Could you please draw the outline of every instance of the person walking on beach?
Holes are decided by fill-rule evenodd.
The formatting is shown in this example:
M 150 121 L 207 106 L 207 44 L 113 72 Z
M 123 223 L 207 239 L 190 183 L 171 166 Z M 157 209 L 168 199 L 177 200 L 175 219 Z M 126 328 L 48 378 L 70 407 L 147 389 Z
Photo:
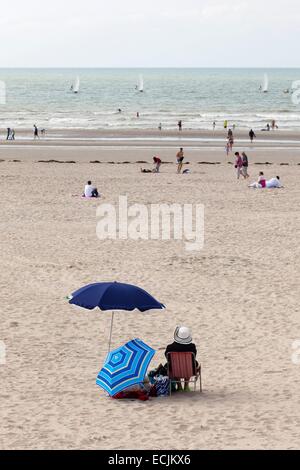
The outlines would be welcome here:
M 239 153 L 240 152 L 236 152 L 235 155 L 236 158 L 235 167 L 237 171 L 237 179 L 239 180 L 242 173 L 243 162 L 242 158 Z
M 15 131 L 13 128 L 11 131 L 11 135 L 10 140 L 15 141 Z
M 216 122 L 214 120 L 213 125 L 213 130 L 217 129 L 216 128 Z
M 254 138 L 256 138 L 256 136 L 252 128 L 249 133 L 249 135 L 251 143 L 253 143 Z
M 7 141 L 10 140 L 11 132 L 11 128 L 7 128 L 7 135 L 6 139 Z
M 183 166 L 184 157 L 184 153 L 183 148 L 180 148 L 180 150 L 177 154 L 177 162 L 178 168 L 177 173 L 180 174 L 181 174 Z
M 230 149 L 231 152 L 233 150 L 234 140 L 233 133 L 229 138 L 228 140 Z
M 182 130 L 183 124 L 181 119 L 178 123 L 178 128 L 181 133 Z
M 228 127 L 228 122 L 226 119 L 224 122 L 224 129 L 226 130 Z
M 242 169 L 242 173 L 244 177 L 244 179 L 248 179 L 249 177 L 248 171 L 249 163 L 248 158 L 245 152 L 243 152 L 242 155 L 242 162 L 243 164 Z
M 39 131 L 37 126 L 35 124 L 34 127 L 34 139 L 38 139 L 39 137 Z

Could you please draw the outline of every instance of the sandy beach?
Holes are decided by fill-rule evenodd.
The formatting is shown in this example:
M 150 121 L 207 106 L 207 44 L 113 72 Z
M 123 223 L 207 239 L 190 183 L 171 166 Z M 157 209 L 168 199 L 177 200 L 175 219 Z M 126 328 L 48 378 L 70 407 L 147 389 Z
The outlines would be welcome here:
M 0 145 L 0 166 L 2 213 L 1 225 L 0 322 L 0 340 L 6 344 L 6 365 L 0 365 L 0 449 L 266 449 L 299 448 L 300 407 L 299 391 L 300 381 L 299 366 L 292 362 L 293 342 L 300 339 L 299 296 L 299 251 L 300 139 L 295 133 L 267 134 L 264 138 L 267 142 L 244 143 L 248 135 L 237 133 L 236 150 L 248 151 L 252 183 L 260 170 L 268 177 L 281 176 L 285 189 L 271 191 L 249 190 L 246 181 L 236 179 L 232 155 L 227 160 L 224 148 L 224 131 L 217 135 L 221 142 L 205 140 L 209 133 L 201 134 L 202 142 L 184 140 L 197 136 L 193 132 L 182 138 L 164 142 L 155 140 L 157 132 L 138 142 L 128 142 L 135 134 L 104 135 L 111 141 L 93 142 L 94 134 L 75 133 L 84 140 L 79 142 L 70 134 L 61 141 L 55 132 L 42 142 L 22 141 Z M 146 289 L 167 306 L 166 312 L 142 314 L 124 312 L 117 315 L 113 341 L 115 347 L 134 337 L 140 338 L 157 350 L 172 342 L 174 329 L 180 323 L 191 327 L 203 369 L 204 394 L 181 394 L 165 400 L 154 399 L 146 403 L 115 401 L 108 398 L 94 383 L 105 359 L 110 319 L 109 313 L 83 311 L 70 306 L 64 297 L 87 283 L 115 280 L 136 284 Z M 96 210 L 101 202 L 116 204 L 120 195 L 127 195 L 130 203 L 192 203 L 205 205 L 205 246 L 201 251 L 188 254 L 182 241 L 100 241 L 96 235 Z M 175 155 L 180 144 L 184 145 L 191 175 L 176 175 Z M 87 179 L 92 179 L 103 196 L 102 200 L 86 201 L 79 198 Z M 151 158 L 158 153 L 165 163 L 159 175 L 139 173 L 141 167 L 151 168 Z M 152 367 L 164 360 L 162 351 L 157 351 Z

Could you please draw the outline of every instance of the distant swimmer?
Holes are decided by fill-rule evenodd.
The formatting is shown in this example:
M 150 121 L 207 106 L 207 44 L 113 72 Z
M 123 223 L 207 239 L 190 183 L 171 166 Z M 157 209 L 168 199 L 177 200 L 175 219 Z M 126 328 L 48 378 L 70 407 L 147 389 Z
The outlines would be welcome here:
M 118 113 L 122 113 L 122 109 L 120 107 L 118 110 Z
M 162 131 L 162 123 L 160 123 L 158 127 L 159 131 Z
M 264 131 L 270 131 L 270 125 L 269 123 L 265 126 L 267 127 L 260 130 Z
M 46 134 L 46 129 L 44 128 L 42 129 L 41 130 L 41 134 L 44 138 Z
M 141 113 L 137 112 L 137 118 L 140 118 L 140 114 Z

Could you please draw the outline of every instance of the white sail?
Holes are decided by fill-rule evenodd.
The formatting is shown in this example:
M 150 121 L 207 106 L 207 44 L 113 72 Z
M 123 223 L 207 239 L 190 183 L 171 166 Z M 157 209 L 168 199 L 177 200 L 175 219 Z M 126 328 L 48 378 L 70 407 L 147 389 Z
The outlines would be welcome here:
M 73 89 L 73 93 L 77 93 L 75 94 L 79 93 L 80 87 L 80 79 L 81 78 L 77 77 L 74 83 L 73 87 L 72 91 Z
M 266 93 L 267 93 L 269 88 L 269 79 L 267 74 L 264 75 L 264 79 L 263 92 Z
M 138 90 L 141 92 L 145 91 L 144 90 L 144 82 L 143 77 L 141 74 L 139 77 L 139 83 Z

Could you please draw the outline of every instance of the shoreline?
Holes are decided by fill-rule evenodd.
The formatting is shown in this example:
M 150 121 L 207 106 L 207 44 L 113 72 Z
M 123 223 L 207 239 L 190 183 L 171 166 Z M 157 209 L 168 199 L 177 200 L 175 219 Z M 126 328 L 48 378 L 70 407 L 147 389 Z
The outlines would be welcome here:
M 25 130 L 16 131 L 16 141 L 9 141 L 5 140 L 5 130 L 0 131 L 1 140 L 0 141 L 0 147 L 30 146 L 51 147 L 77 146 L 92 147 L 143 147 L 176 148 L 181 146 L 188 148 L 209 148 L 224 149 L 226 143 L 227 131 L 223 130 L 209 131 L 155 131 L 146 129 L 142 131 L 128 129 L 124 130 L 121 129 L 112 131 L 80 129 L 76 130 L 65 129 L 61 130 L 49 130 L 45 137 L 41 137 L 37 140 L 34 140 L 32 132 Z M 238 130 L 234 132 L 235 143 L 235 147 L 240 146 L 246 147 L 249 150 L 255 150 L 261 148 L 281 148 L 286 145 L 292 148 L 300 148 L 300 133 L 293 131 L 282 131 L 256 132 L 257 137 L 251 145 L 248 132 Z

